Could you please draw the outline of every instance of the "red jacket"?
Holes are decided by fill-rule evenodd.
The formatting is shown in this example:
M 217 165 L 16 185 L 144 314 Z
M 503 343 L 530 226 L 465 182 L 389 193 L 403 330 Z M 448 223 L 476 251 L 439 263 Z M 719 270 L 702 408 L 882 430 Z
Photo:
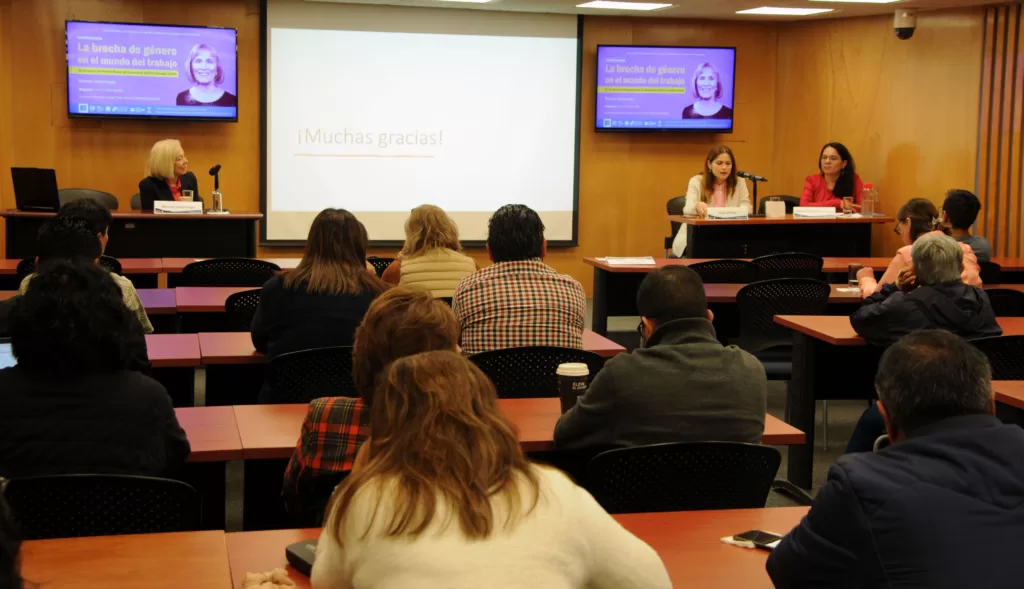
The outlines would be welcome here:
M 841 198 L 834 196 L 832 190 L 828 189 L 823 175 L 819 173 L 811 175 L 806 178 L 800 202 L 800 206 L 834 206 L 837 210 L 841 208 Z M 855 203 L 860 204 L 862 196 L 863 184 L 858 174 L 854 174 L 854 192 L 852 196 Z

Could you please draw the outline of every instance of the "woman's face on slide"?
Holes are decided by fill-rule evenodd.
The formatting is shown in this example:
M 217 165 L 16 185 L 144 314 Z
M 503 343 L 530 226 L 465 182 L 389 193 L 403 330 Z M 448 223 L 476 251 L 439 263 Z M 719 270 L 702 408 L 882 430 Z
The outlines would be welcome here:
M 179 149 L 176 154 L 174 162 L 174 166 L 175 176 L 179 177 L 185 174 L 188 170 L 188 161 L 184 154 L 183 150 Z
M 730 175 L 732 170 L 733 164 L 732 160 L 728 153 L 723 153 L 718 155 L 715 159 L 708 164 L 716 179 L 721 180 L 727 179 Z
M 191 64 L 193 76 L 199 84 L 210 84 L 215 82 L 217 71 L 217 60 L 209 51 L 203 50 L 197 53 Z
M 709 100 L 714 98 L 717 90 L 718 80 L 717 75 L 712 69 L 704 68 L 701 72 L 697 79 L 697 90 L 699 98 Z
M 837 150 L 832 147 L 828 147 L 822 152 L 821 159 L 821 169 L 826 174 L 838 174 L 847 165 L 846 161 L 842 160 Z

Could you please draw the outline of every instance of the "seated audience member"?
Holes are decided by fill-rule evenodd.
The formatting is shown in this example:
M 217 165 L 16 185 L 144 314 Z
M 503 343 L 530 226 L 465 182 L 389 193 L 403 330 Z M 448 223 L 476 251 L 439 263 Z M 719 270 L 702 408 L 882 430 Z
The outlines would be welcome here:
M 586 302 L 583 287 L 572 277 L 559 274 L 552 268 L 543 263 L 547 245 L 543 235 L 544 225 L 536 212 L 524 205 L 505 205 L 489 219 L 487 246 L 488 253 L 494 264 L 464 279 L 456 288 L 452 306 L 462 325 L 462 349 L 468 355 L 499 349 L 530 346 L 551 346 L 582 349 Z
M 950 229 L 941 224 L 939 213 L 934 204 L 926 199 L 918 198 L 911 200 L 901 207 L 897 215 L 897 223 L 894 229 L 904 244 L 898 251 L 880 280 L 876 281 L 874 277 L 874 270 L 868 267 L 862 268 L 857 275 L 862 295 L 865 299 L 872 294 L 880 291 L 883 285 L 895 283 L 900 271 L 912 265 L 911 246 L 920 236 L 932 233 L 950 235 Z M 970 246 L 962 242 L 960 246 L 963 251 L 963 269 L 961 275 L 963 282 L 975 286 L 982 286 L 978 261 Z
M 383 281 L 393 284 L 406 284 L 419 286 L 428 290 L 437 298 L 452 297 L 456 287 L 462 279 L 476 271 L 476 261 L 462 253 L 457 225 L 441 208 L 431 205 L 422 205 L 413 209 L 405 225 L 406 240 L 402 250 L 395 261 L 391 263 L 382 276 Z
M 302 260 L 294 270 L 286 271 L 268 281 L 263 287 L 255 316 L 251 326 L 251 336 L 255 349 L 268 355 L 270 360 L 281 354 L 315 348 L 352 345 L 356 329 L 373 300 L 388 287 L 375 274 L 366 270 L 366 252 L 368 240 L 365 228 L 350 212 L 342 209 L 324 209 L 312 222 Z
M 959 242 L 969 245 L 979 262 L 990 262 L 992 257 L 992 247 L 988 240 L 983 237 L 972 235 L 971 230 L 977 219 L 981 206 L 977 196 L 966 190 L 954 189 L 948 191 L 943 206 L 943 224 L 950 227 L 950 235 Z
M 557 470 L 531 464 L 524 456 L 514 429 L 498 407 L 495 387 L 474 363 L 452 351 L 435 351 L 398 359 L 380 378 L 371 412 L 372 438 L 362 447 L 351 474 L 333 495 L 310 580 L 314 589 L 358 587 L 452 588 L 669 588 L 672 584 L 657 552 L 622 527 L 586 492 Z
M 697 441 L 730 441 L 759 443 L 763 433 L 766 410 L 767 382 L 764 367 L 754 356 L 734 346 L 723 346 L 717 341 L 702 282 L 698 274 L 686 266 L 668 266 L 653 271 L 645 277 L 638 290 L 637 301 L 644 343 L 640 349 L 608 360 L 577 404 L 559 419 L 554 432 L 555 445 L 559 448 L 603 447 L 628 447 L 670 442 Z
M 882 357 L 875 380 L 886 428 L 894 445 L 878 452 L 842 456 L 832 468 L 809 513 L 767 558 L 767 571 L 778 589 L 821 587 L 878 588 L 917 587 L 933 589 L 1014 587 L 1020 584 L 1019 541 L 1024 522 L 1024 431 L 1018 425 L 1004 425 L 995 417 L 990 365 L 983 354 L 959 337 L 939 329 L 911 333 L 889 348 Z
M 2 493 L 0 493 L 0 589 L 22 589 L 23 585 L 20 573 L 20 547 L 21 543 L 20 536 L 16 529 L 12 515 Z
M 108 273 L 91 263 L 57 260 L 44 263 L 11 313 L 12 351 L 18 365 L 0 371 L 0 477 L 79 473 L 104 473 L 160 476 L 177 470 L 189 455 L 190 445 L 178 422 L 167 391 L 159 382 L 130 369 L 132 340 L 141 337 L 138 323 L 122 303 L 121 292 Z
M 39 229 L 37 240 L 37 265 L 41 266 L 51 260 L 86 260 L 95 264 L 101 256 L 106 243 L 105 230 L 102 235 L 98 229 L 101 223 L 90 218 L 69 215 L 62 213 L 74 202 L 62 207 L 62 212 Z M 150 321 L 136 289 L 130 280 L 122 276 L 108 272 L 121 291 L 124 305 L 136 316 L 145 333 L 152 333 L 154 329 Z M 19 293 L 23 295 L 35 273 L 26 277 L 20 284 Z M 83 204 L 72 210 L 84 211 L 87 205 Z
M 109 228 L 113 220 L 111 212 L 106 206 L 91 198 L 85 198 L 69 202 L 60 207 L 57 216 L 82 220 L 96 235 L 101 244 L 101 255 L 104 251 L 109 240 Z
M 388 364 L 398 358 L 430 350 L 458 350 L 459 324 L 449 306 L 434 298 L 426 291 L 417 287 L 398 286 L 387 291 L 374 301 L 356 332 L 353 353 L 353 379 L 360 398 L 333 397 L 316 399 L 310 403 L 297 445 L 286 470 L 282 494 L 290 513 L 303 520 L 310 511 L 310 497 L 320 481 L 350 470 L 358 450 L 369 434 L 369 408 L 373 403 L 375 380 Z

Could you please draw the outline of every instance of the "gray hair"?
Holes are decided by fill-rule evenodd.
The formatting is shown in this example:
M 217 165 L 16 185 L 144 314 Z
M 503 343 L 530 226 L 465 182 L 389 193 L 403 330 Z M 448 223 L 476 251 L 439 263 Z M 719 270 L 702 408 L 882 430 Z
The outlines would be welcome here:
M 876 390 L 895 428 L 905 433 L 943 419 L 959 416 L 990 413 L 992 397 L 991 370 L 987 357 L 972 345 L 956 335 L 943 330 L 923 330 L 906 335 L 885 351 L 881 359 L 875 381 Z
M 916 280 L 919 285 L 929 285 L 960 280 L 963 266 L 963 252 L 958 242 L 951 237 L 936 233 L 929 233 L 918 238 L 912 245 L 911 256 L 916 276 Z

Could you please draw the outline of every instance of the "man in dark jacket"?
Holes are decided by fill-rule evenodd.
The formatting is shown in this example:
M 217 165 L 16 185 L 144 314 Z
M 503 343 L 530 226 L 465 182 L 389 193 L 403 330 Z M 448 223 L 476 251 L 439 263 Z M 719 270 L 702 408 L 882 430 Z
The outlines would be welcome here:
M 953 238 L 936 233 L 920 236 L 913 244 L 911 254 L 913 266 L 901 273 L 897 283 L 884 285 L 881 290 L 866 299 L 861 307 L 850 318 L 855 331 L 873 345 L 889 345 L 908 333 L 924 329 L 943 329 L 967 338 L 998 336 L 1002 334 L 989 299 L 983 290 L 962 282 L 963 251 Z
M 1024 527 L 1024 430 L 1015 425 L 1005 425 L 995 418 L 990 366 L 983 354 L 957 336 L 941 330 L 925 330 L 906 336 L 884 353 L 875 380 L 886 427 L 895 444 L 877 453 L 845 455 L 833 466 L 807 517 L 783 539 L 767 560 L 767 570 L 776 588 L 914 588 L 943 589 L 1020 587 L 1021 537 Z
M 669 442 L 698 441 L 732 441 L 758 443 L 763 433 L 766 408 L 767 382 L 764 368 L 756 358 L 734 346 L 723 347 L 717 340 L 701 279 L 694 271 L 684 266 L 670 266 L 655 270 L 644 278 L 637 295 L 637 307 L 642 316 L 640 330 L 646 343 L 631 354 L 623 354 L 610 359 L 575 406 L 559 419 L 554 432 L 555 445 L 560 448 L 627 447 Z

